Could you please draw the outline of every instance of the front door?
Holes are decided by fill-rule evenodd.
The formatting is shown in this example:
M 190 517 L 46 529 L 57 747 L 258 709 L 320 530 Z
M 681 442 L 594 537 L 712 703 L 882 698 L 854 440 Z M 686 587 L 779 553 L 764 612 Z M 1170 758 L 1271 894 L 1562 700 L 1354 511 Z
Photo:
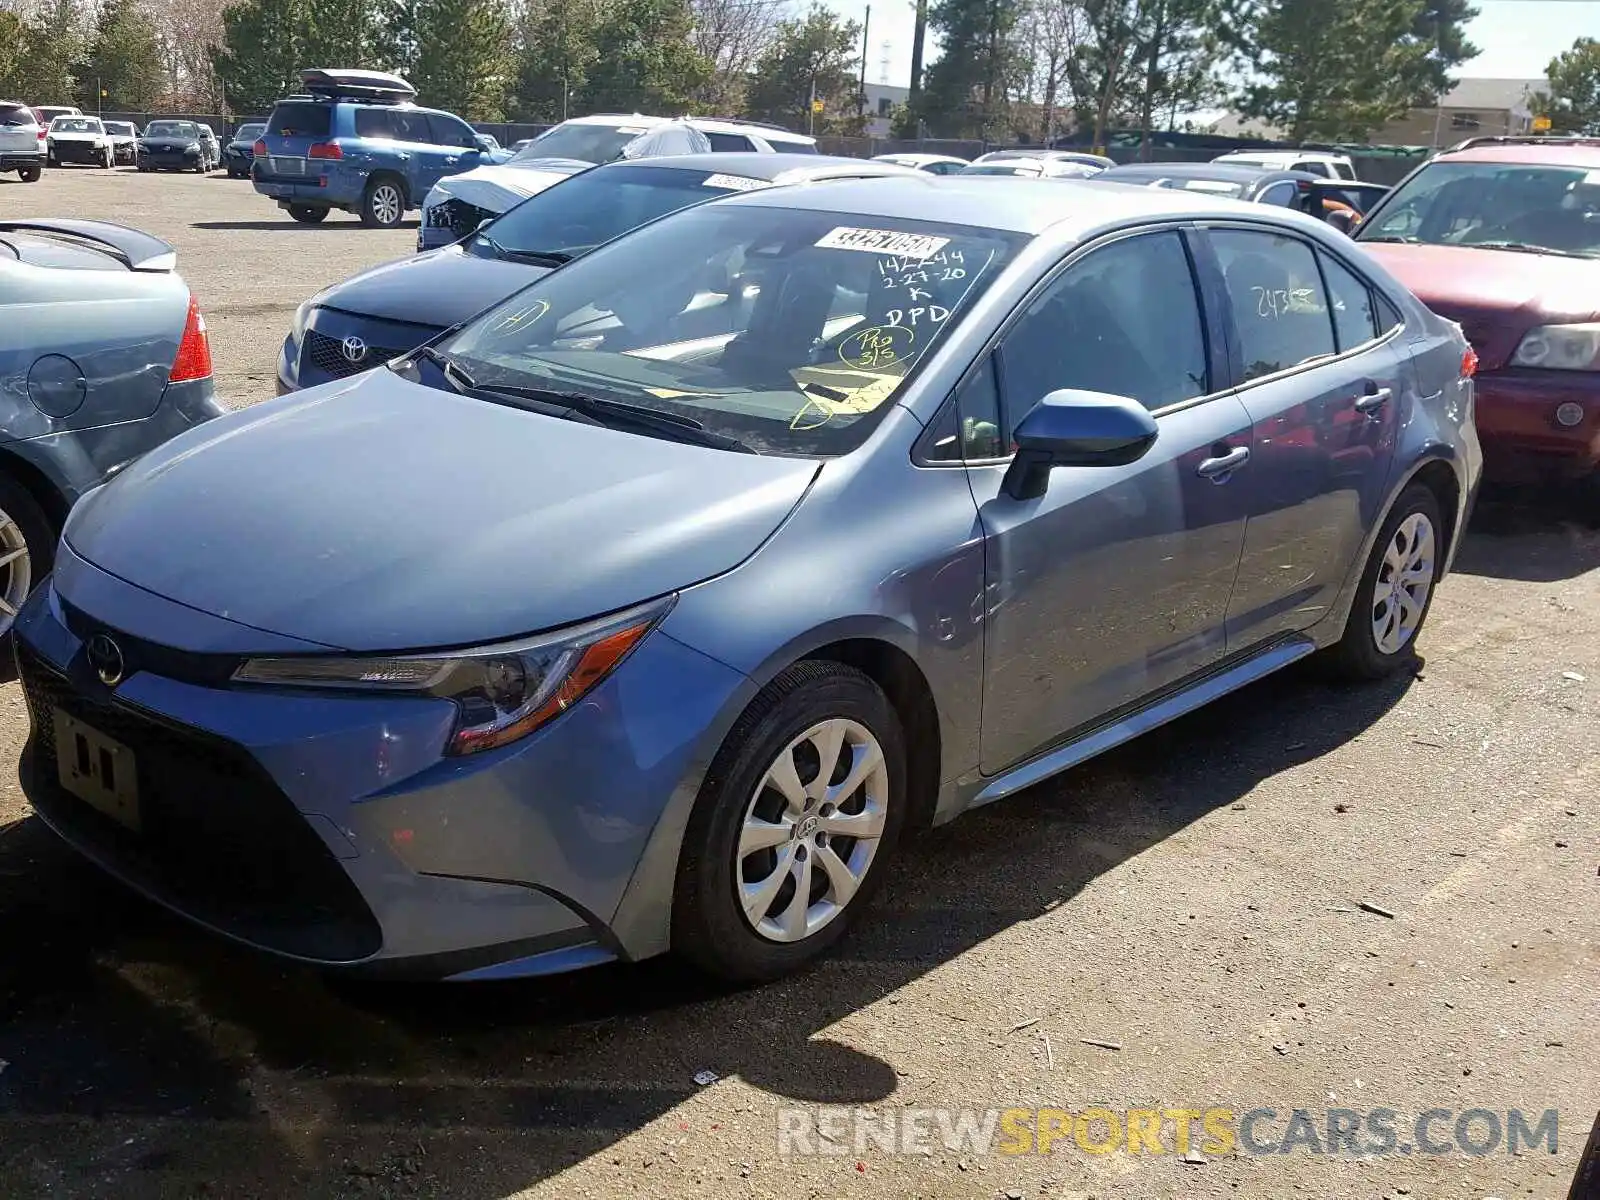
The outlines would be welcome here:
M 1359 554 L 1365 532 L 1378 518 L 1392 462 L 1403 396 L 1412 383 L 1391 337 L 1379 336 L 1394 326 L 1371 288 L 1338 258 L 1294 236 L 1260 229 L 1212 228 L 1206 234 L 1224 278 L 1242 386 L 1238 394 L 1253 423 L 1251 506 L 1238 578 L 1228 612 L 1229 653 L 1310 627 L 1327 614 Z
M 1116 238 L 1076 258 L 1032 303 L 1003 340 L 997 354 L 1003 425 L 1010 426 L 1051 390 L 1073 388 L 1135 397 L 1156 413 L 1161 433 L 1146 458 L 1126 467 L 1056 469 L 1042 498 L 1019 503 L 1001 492 L 1005 464 L 969 468 L 986 540 L 987 620 L 981 762 L 985 773 L 996 773 L 1095 721 L 1215 663 L 1225 655 L 1224 618 L 1242 547 L 1246 513 L 1241 484 L 1251 470 L 1250 417 L 1227 387 L 1221 344 L 1208 337 L 1184 233 L 1170 229 Z

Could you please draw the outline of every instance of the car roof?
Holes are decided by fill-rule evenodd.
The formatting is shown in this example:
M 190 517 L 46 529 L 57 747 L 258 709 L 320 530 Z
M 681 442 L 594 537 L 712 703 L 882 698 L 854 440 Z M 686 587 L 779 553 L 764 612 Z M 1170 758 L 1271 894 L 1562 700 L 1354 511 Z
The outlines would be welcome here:
M 1585 139 L 1570 139 L 1551 138 L 1533 142 L 1509 142 L 1491 143 L 1444 151 L 1431 161 L 1496 163 L 1510 165 L 1569 166 L 1587 169 L 1600 169 L 1600 141 Z
M 1321 182 L 1322 178 L 1307 172 L 1246 164 L 1213 161 L 1201 163 L 1149 163 L 1127 164 L 1108 169 L 1099 178 L 1107 182 L 1122 179 L 1157 179 L 1161 178 L 1207 180 L 1250 184 L 1270 178 Z
M 634 168 L 666 168 L 717 172 L 760 180 L 794 182 L 809 178 L 825 178 L 838 175 L 901 177 L 922 177 L 911 169 L 865 159 L 804 153 L 722 152 L 718 153 L 686 154 L 614 161 L 593 169 L 600 171 L 610 171 Z
M 1259 206 L 1185 191 L 1100 183 L 1090 179 L 1053 180 L 1045 187 L 1039 180 L 1000 176 L 939 176 L 909 171 L 891 178 L 842 180 L 797 190 L 758 190 L 733 196 L 722 202 L 836 212 L 854 217 L 936 221 L 1034 235 L 1063 224 L 1086 229 L 1124 219 L 1254 214 Z
M 1225 161 L 1238 158 L 1271 159 L 1289 158 L 1302 160 L 1347 163 L 1352 162 L 1348 155 L 1321 151 L 1286 149 L 1272 150 L 1243 150 L 1231 151 L 1219 156 L 1216 161 Z

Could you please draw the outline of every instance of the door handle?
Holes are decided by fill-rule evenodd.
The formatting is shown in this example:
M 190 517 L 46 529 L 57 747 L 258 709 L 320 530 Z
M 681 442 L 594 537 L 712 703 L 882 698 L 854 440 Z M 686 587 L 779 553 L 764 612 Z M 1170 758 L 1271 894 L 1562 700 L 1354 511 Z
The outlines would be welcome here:
M 1355 400 L 1354 406 L 1357 411 L 1366 414 L 1374 413 L 1383 407 L 1392 397 L 1392 388 L 1373 388 Z
M 396 157 L 401 161 L 408 161 L 411 156 L 409 152 L 399 152 Z
M 1197 467 L 1197 474 L 1203 477 L 1215 479 L 1224 476 L 1247 461 L 1250 455 L 1249 448 L 1241 446 L 1232 449 L 1221 455 L 1203 460 Z
M 455 156 L 450 156 L 445 159 L 446 165 L 454 165 L 458 162 L 458 158 Z

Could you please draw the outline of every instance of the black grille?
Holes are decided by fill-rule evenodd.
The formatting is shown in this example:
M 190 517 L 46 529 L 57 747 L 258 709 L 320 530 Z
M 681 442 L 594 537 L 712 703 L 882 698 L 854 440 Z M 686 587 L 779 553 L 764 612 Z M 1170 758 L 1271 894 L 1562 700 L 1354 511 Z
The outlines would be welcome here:
M 140 887 L 198 919 L 260 946 L 319 961 L 346 962 L 367 958 L 381 947 L 381 931 L 358 891 L 331 852 L 254 759 L 232 743 L 161 719 L 115 699 L 95 681 L 76 686 L 19 640 L 15 656 L 33 727 L 19 770 L 30 800 L 53 825 L 112 863 Z M 125 828 L 59 787 L 53 711 L 58 707 L 132 750 L 136 762 L 140 831 Z
M 143 670 L 165 677 L 204 686 L 219 686 L 228 682 L 243 660 L 237 655 L 187 652 L 132 636 L 112 628 L 58 597 L 65 626 L 81 641 L 86 642 L 97 633 L 105 633 L 114 637 L 122 654 L 125 676 Z
M 404 352 L 400 349 L 369 346 L 359 361 L 352 362 L 344 352 L 343 341 L 312 330 L 306 334 L 306 349 L 314 366 L 328 375 L 338 378 L 349 376 L 378 366 Z

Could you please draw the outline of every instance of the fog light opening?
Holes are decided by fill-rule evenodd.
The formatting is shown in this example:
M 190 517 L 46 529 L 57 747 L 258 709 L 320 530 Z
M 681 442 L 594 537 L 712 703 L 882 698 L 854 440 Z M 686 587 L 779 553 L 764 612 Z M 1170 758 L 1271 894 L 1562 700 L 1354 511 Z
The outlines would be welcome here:
M 1558 424 L 1564 427 L 1574 427 L 1581 423 L 1585 416 L 1585 411 L 1582 405 L 1576 402 L 1568 401 L 1558 406 L 1555 411 L 1555 419 Z

